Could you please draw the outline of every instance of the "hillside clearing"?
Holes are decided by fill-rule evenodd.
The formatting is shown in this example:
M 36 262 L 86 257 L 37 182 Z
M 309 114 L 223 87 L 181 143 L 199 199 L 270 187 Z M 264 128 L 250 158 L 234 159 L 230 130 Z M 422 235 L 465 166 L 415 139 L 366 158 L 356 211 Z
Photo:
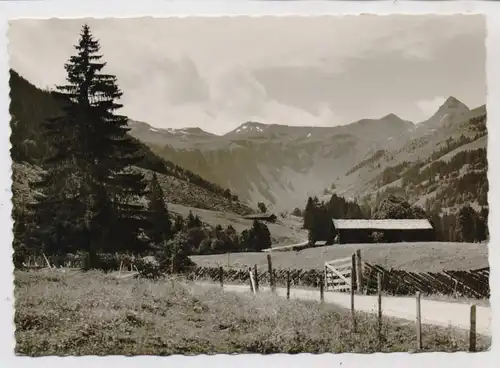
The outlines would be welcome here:
M 388 269 L 392 268 L 415 272 L 438 272 L 444 270 L 462 270 L 475 269 L 489 266 L 488 257 L 488 245 L 480 243 L 426 242 L 422 243 L 363 244 L 339 244 L 330 246 L 306 249 L 298 252 L 293 251 L 272 253 L 273 267 L 277 269 L 291 268 L 296 269 L 323 269 L 325 262 L 338 258 L 349 257 L 360 248 L 363 261 L 381 266 Z M 229 254 L 192 256 L 191 258 L 197 265 L 206 267 L 215 266 L 248 267 L 257 264 L 258 268 L 267 269 L 267 262 L 266 253 L 250 252 L 246 253 L 233 253 Z
M 377 351 L 378 342 L 375 317 L 365 314 L 358 314 L 358 332 L 352 333 L 348 311 L 326 304 L 288 300 L 266 293 L 256 295 L 224 292 L 216 288 L 204 288 L 169 280 L 152 281 L 137 279 L 118 280 L 97 272 L 77 273 L 73 275 L 15 272 L 16 313 L 16 353 L 30 356 L 53 355 L 151 355 L 232 353 L 371 352 Z M 432 327 L 423 325 L 423 346 L 425 351 L 458 351 L 467 349 L 466 333 L 455 329 Z M 413 350 L 415 343 L 414 325 L 400 320 L 383 319 L 383 351 L 389 352 Z M 491 342 L 488 337 L 479 336 L 478 350 L 487 350 Z
M 220 225 L 224 227 L 231 225 L 239 233 L 252 227 L 253 220 L 245 219 L 236 214 L 190 207 L 172 203 L 168 203 L 169 210 L 173 213 L 179 214 L 185 217 L 192 211 L 193 215 L 199 216 L 202 222 L 206 223 L 212 226 Z M 269 228 L 273 242 L 273 247 L 278 246 L 292 244 L 303 241 L 307 238 L 307 231 L 302 229 L 302 223 L 297 219 L 284 219 L 280 217 L 276 223 L 265 223 Z
M 432 163 L 441 161 L 444 162 L 448 162 L 457 154 L 464 151 L 470 151 L 480 149 L 485 149 L 487 146 L 488 138 L 487 136 L 483 136 L 469 143 L 463 145 L 445 154 L 434 161 L 421 167 L 419 171 L 422 171 L 431 165 Z

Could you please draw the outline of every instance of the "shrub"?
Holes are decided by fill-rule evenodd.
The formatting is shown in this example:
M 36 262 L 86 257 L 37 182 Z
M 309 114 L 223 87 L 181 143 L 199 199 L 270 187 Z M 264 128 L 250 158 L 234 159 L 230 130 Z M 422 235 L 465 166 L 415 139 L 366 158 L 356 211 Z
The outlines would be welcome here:
M 139 276 L 144 278 L 156 280 L 160 278 L 165 270 L 163 270 L 159 263 L 146 259 L 140 259 L 135 262 L 135 266 L 136 266 L 139 273 Z

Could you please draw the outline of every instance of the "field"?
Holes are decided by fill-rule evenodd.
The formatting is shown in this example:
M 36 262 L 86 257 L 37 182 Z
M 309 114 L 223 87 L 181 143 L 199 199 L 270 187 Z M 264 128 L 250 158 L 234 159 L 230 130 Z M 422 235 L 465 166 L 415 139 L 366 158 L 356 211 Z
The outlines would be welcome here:
M 374 316 L 358 314 L 358 330 L 353 334 L 348 311 L 330 305 L 313 302 L 300 302 L 277 297 L 269 293 L 251 294 L 235 294 L 173 280 L 152 281 L 137 279 L 118 279 L 96 272 L 74 272 L 68 274 L 49 272 L 15 272 L 16 315 L 16 354 L 33 356 L 50 355 L 153 355 L 223 353 L 373 352 L 378 350 L 376 323 Z M 423 349 L 429 351 L 458 351 L 467 349 L 466 333 L 460 330 L 423 326 Z M 393 319 L 383 319 L 383 352 L 412 351 L 415 345 L 414 324 Z M 491 339 L 480 336 L 478 343 L 479 350 L 487 350 Z
M 376 264 L 388 269 L 392 268 L 415 272 L 438 272 L 444 270 L 464 270 L 475 269 L 489 266 L 488 257 L 488 245 L 480 243 L 459 243 L 430 242 L 426 243 L 364 244 L 343 244 L 307 249 L 297 252 L 293 251 L 272 253 L 273 267 L 277 269 L 323 269 L 324 263 L 331 260 L 351 256 L 357 249 L 361 250 L 363 260 L 371 264 Z M 191 258 L 198 266 L 222 266 L 237 267 L 258 265 L 259 268 L 267 269 L 267 259 L 265 253 L 251 252 L 253 253 L 237 253 L 214 255 L 192 256 Z

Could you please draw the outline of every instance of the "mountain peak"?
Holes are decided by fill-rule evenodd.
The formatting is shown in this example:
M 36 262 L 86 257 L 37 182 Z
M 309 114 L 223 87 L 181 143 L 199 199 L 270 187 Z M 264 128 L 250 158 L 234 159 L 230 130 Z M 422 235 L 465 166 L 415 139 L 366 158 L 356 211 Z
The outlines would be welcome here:
M 463 103 L 456 98 L 450 95 L 446 100 L 429 119 L 423 122 L 422 126 L 432 127 L 445 126 L 451 126 L 454 122 L 458 122 L 463 118 L 464 114 L 466 114 L 470 111 L 468 107 Z
M 413 124 L 411 121 L 405 120 L 393 113 L 388 113 L 390 114 L 386 115 L 379 119 L 379 121 L 383 123 L 387 126 L 397 129 L 408 129 L 408 128 L 413 126 Z
M 453 96 L 449 96 L 440 108 L 441 109 L 445 108 L 446 109 L 464 109 L 468 110 L 468 107 L 463 103 L 459 100 Z
M 260 133 L 264 131 L 268 126 L 265 124 L 257 122 L 251 121 L 247 121 L 239 126 L 235 129 L 227 134 L 235 134 L 248 133 Z
M 390 113 L 386 115 L 381 118 L 381 120 L 397 120 L 401 121 L 404 120 L 400 118 L 400 117 L 393 113 Z
M 244 123 L 243 122 L 242 127 L 243 125 L 255 127 L 259 126 L 257 127 L 261 127 L 265 125 L 266 125 L 266 124 L 254 121 L 248 121 Z

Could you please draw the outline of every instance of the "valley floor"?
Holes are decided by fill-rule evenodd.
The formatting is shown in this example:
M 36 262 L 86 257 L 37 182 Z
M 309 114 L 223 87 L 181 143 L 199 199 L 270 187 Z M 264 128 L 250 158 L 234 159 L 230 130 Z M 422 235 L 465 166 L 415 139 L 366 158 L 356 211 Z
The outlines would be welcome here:
M 361 250 L 362 260 L 371 264 L 376 264 L 388 269 L 392 268 L 415 272 L 439 272 L 443 270 L 467 270 L 488 267 L 488 245 L 481 243 L 426 242 L 422 243 L 363 244 L 339 244 L 330 246 L 306 249 L 301 251 L 271 252 L 272 256 L 273 267 L 277 269 L 317 269 L 322 270 L 325 262 L 339 258 L 348 257 L 355 253 L 357 249 Z M 191 259 L 199 266 L 250 267 L 256 264 L 259 268 L 267 269 L 267 254 L 255 252 L 192 256 Z
M 68 274 L 49 272 L 15 272 L 15 295 L 16 353 L 30 356 L 57 355 L 152 355 L 226 353 L 374 352 L 381 350 L 386 352 L 413 351 L 415 344 L 414 326 L 398 319 L 384 318 L 380 350 L 375 316 L 363 313 L 357 313 L 357 330 L 353 333 L 349 311 L 327 303 L 323 304 L 311 301 L 288 300 L 268 293 L 257 294 L 225 292 L 218 288 L 208 288 L 167 279 L 152 281 L 132 278 L 119 280 L 112 276 L 96 272 L 74 272 Z M 468 342 L 464 332 L 455 329 L 423 325 L 423 350 L 428 351 L 466 351 Z M 477 348 L 482 351 L 489 349 L 491 338 L 479 335 Z

